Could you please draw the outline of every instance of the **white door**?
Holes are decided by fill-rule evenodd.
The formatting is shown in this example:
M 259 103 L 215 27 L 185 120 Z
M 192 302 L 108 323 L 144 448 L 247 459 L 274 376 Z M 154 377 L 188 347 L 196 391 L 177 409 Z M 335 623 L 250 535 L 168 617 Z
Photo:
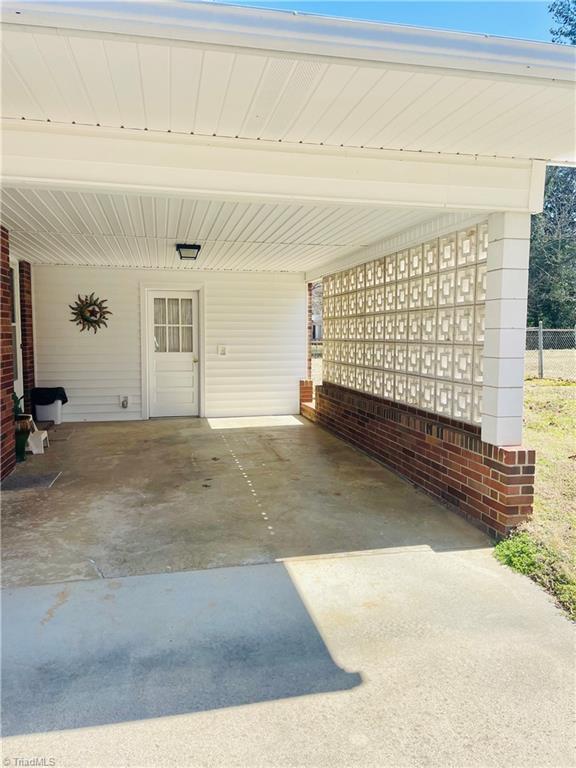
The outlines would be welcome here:
M 199 416 L 198 292 L 194 291 L 187 292 L 173 291 L 155 291 L 149 293 L 148 303 L 149 381 L 149 411 L 151 417 L 182 416 Z

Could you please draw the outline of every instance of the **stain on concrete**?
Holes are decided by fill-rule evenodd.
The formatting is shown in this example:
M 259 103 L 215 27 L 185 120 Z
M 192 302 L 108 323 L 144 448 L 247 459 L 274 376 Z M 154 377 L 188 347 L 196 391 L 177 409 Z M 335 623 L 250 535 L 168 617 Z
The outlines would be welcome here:
M 50 622 L 54 617 L 56 611 L 68 601 L 70 594 L 69 587 L 65 587 L 57 593 L 55 601 L 46 612 L 40 623 L 43 626 Z

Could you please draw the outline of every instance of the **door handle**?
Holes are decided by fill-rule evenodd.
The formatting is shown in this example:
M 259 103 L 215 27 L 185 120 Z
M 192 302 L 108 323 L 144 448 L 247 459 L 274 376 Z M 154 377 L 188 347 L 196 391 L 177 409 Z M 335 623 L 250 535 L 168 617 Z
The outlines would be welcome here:
M 193 363 L 198 363 L 198 357 L 194 356 L 193 357 Z

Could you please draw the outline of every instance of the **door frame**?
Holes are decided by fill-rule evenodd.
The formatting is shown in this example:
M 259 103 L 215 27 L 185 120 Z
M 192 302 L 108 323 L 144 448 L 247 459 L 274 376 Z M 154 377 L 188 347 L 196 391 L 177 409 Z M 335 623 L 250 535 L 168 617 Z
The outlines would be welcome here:
M 13 379 L 13 389 L 19 397 L 24 395 L 24 375 L 23 366 L 22 343 L 21 309 L 20 296 L 20 280 L 19 261 L 13 258 L 9 258 L 9 267 L 12 271 L 13 280 L 12 295 L 14 305 L 12 309 L 14 319 L 14 323 L 11 322 L 11 328 L 15 326 L 16 336 L 16 346 L 13 351 L 19 376 L 17 380 Z M 18 381 L 18 387 L 16 387 L 16 381 Z
M 150 331 L 148 306 L 150 293 L 157 292 L 198 292 L 198 363 L 199 367 L 198 382 L 199 393 L 198 391 L 199 418 L 205 417 L 205 321 L 205 284 L 200 282 L 167 283 L 157 282 L 152 283 L 140 282 L 140 324 L 141 356 L 141 395 L 142 399 L 141 412 L 141 417 L 144 421 L 150 418 L 150 398 L 149 375 L 151 366 L 149 336 Z

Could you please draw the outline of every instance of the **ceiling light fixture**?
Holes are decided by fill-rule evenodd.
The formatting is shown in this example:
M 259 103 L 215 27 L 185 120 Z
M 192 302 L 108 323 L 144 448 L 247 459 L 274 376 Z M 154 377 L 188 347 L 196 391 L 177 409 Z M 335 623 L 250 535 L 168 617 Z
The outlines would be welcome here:
M 181 260 L 196 260 L 200 251 L 201 247 L 199 244 L 176 244 L 176 249 L 178 253 Z

